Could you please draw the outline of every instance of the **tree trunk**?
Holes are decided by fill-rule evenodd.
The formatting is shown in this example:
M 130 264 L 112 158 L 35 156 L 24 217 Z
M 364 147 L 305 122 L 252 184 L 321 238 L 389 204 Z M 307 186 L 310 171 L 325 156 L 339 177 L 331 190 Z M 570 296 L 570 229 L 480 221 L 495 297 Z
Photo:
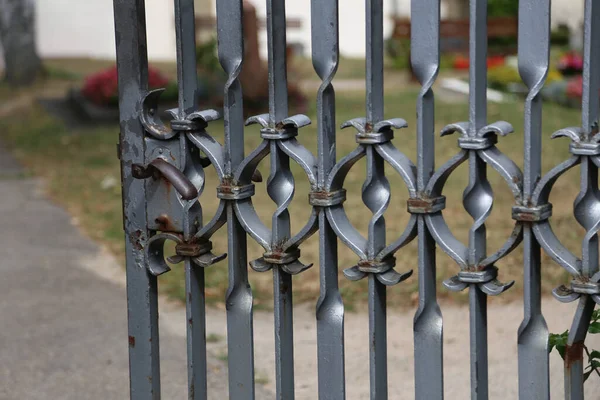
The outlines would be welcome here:
M 448 12 L 448 19 L 467 19 L 469 16 L 469 0 L 446 0 Z
M 17 86 L 30 84 L 35 81 L 42 69 L 41 61 L 37 53 L 35 37 L 35 0 L 0 0 L 0 40 L 3 52 L 5 69 L 5 73 L 4 80 L 11 85 Z

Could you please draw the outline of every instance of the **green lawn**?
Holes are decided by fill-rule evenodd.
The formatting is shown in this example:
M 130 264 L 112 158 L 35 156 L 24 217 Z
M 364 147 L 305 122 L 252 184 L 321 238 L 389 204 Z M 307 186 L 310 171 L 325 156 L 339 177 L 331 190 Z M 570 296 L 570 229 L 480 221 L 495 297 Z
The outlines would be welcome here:
M 90 237 L 104 244 L 122 259 L 123 251 L 120 186 L 114 183 L 120 177 L 115 145 L 118 137 L 118 126 L 70 131 L 59 121 L 51 117 L 37 106 L 0 120 L 0 130 L 3 139 L 32 173 L 46 178 L 49 195 L 77 218 L 82 228 Z M 551 201 L 555 203 L 553 225 L 558 235 L 571 250 L 578 254 L 581 231 L 572 216 L 572 202 L 579 190 L 578 171 L 573 171 L 558 182 Z M 415 110 L 416 87 L 398 88 L 395 95 L 388 86 L 385 111 L 385 117 L 404 117 L 409 123 L 409 128 L 396 133 L 395 144 L 414 160 L 416 151 Z M 488 252 L 495 251 L 509 235 L 513 225 L 510 215 L 512 196 L 502 179 L 490 169 L 489 177 L 496 195 L 495 207 L 488 221 Z M 579 124 L 579 112 L 548 105 L 544 115 L 544 167 L 545 171 L 568 157 L 568 143 L 565 139 L 550 143 L 550 134 L 559 128 Z M 467 183 L 467 166 L 461 166 L 451 177 L 446 188 L 447 208 L 444 212 L 451 227 L 464 242 L 472 221 L 462 206 L 462 192 Z M 500 139 L 499 148 L 522 165 L 522 102 L 516 101 L 508 104 L 490 104 L 488 118 L 490 122 L 503 119 L 513 123 L 516 133 Z M 302 246 L 302 260 L 306 263 L 315 263 L 316 267 L 293 279 L 296 300 L 315 302 L 318 296 L 318 241 L 314 236 Z M 348 176 L 345 187 L 348 191 L 346 209 L 357 228 L 364 232 L 370 215 L 360 196 L 365 170 L 363 161 L 354 167 Z M 390 168 L 388 172 L 392 190 L 392 204 L 385 215 L 388 222 L 388 239 L 392 240 L 402 231 L 408 218 L 405 205 L 407 193 L 401 180 Z M 309 189 L 308 182 L 299 167 L 293 165 L 297 185 L 295 198 L 291 205 L 293 230 L 299 230 L 311 211 L 306 200 Z M 518 250 L 498 263 L 501 280 L 517 280 L 516 287 L 501 297 L 507 300 L 522 296 L 522 253 Z M 227 284 L 227 267 L 225 261 L 207 270 L 207 298 L 214 303 L 223 302 Z M 339 93 L 337 123 L 364 115 L 364 102 L 361 94 Z M 270 307 L 272 294 L 271 273 L 261 274 L 252 271 L 250 275 L 257 307 Z M 467 119 L 466 103 L 437 103 L 437 131 L 446 124 Z M 394 304 L 415 303 L 418 284 L 416 274 L 407 281 L 389 289 L 389 301 Z M 160 278 L 160 286 L 168 294 L 183 300 L 184 288 L 182 267 L 177 267 Z M 363 302 L 367 297 L 366 282 L 349 282 L 340 274 L 341 289 L 346 303 L 350 306 Z M 567 282 L 567 275 L 545 256 L 543 266 L 544 290 L 547 294 L 558 284 Z M 218 203 L 215 196 L 216 174 L 209 168 L 205 191 L 201 199 L 207 218 L 211 216 Z M 268 197 L 263 183 L 258 184 L 254 203 L 260 216 L 267 222 L 275 207 Z M 457 152 L 456 138 L 446 137 L 436 139 L 436 157 L 438 166 Z M 413 243 L 397 253 L 398 270 L 416 269 L 417 264 L 417 246 Z M 440 252 L 438 259 L 438 278 L 440 282 L 456 273 L 458 268 L 450 258 Z M 338 158 L 355 148 L 354 132 L 347 130 L 338 133 Z M 316 150 L 316 123 L 300 131 L 299 139 L 311 152 Z M 358 258 L 340 243 L 339 260 L 340 269 L 352 266 Z M 260 142 L 258 130 L 253 128 L 246 131 L 247 153 Z M 216 251 L 226 251 L 226 238 L 223 228 L 213 239 Z M 261 255 L 261 249 L 249 239 L 249 260 Z M 218 139 L 222 139 L 222 123 L 212 123 L 209 130 Z M 465 295 L 450 295 L 443 287 L 438 292 L 450 301 L 462 301 Z M 269 173 L 268 159 L 259 166 L 264 176 Z M 308 115 L 316 122 L 314 104 Z

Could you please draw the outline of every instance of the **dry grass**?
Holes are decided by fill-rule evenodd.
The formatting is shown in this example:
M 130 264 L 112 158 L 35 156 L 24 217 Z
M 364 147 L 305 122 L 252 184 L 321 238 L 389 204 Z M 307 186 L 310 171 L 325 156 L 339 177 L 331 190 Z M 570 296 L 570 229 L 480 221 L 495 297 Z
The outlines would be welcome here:
M 123 238 L 121 220 L 120 185 L 105 185 L 119 180 L 119 168 L 115 150 L 118 134 L 118 126 L 71 131 L 37 107 L 0 120 L 2 139 L 13 148 L 16 155 L 33 173 L 46 178 L 50 195 L 78 219 L 84 231 L 94 239 L 106 244 L 116 255 L 123 256 Z M 559 181 L 551 199 L 555 205 L 552 221 L 556 233 L 572 251 L 579 253 L 579 245 L 582 234 L 572 215 L 572 202 L 580 189 L 576 170 Z M 416 151 L 415 122 L 415 108 L 416 88 L 388 88 L 385 111 L 386 117 L 404 117 L 409 123 L 409 128 L 396 133 L 395 144 L 414 160 Z M 497 174 L 492 171 L 488 174 L 497 198 L 494 209 L 488 220 L 488 252 L 495 251 L 509 235 L 513 226 L 509 211 L 513 202 L 511 193 Z M 543 151 L 545 171 L 568 157 L 568 142 L 560 141 L 550 144 L 549 135 L 560 127 L 578 125 L 579 112 L 548 105 L 545 110 Z M 448 206 L 444 213 L 456 236 L 466 242 L 467 233 L 472 221 L 462 206 L 462 193 L 467 183 L 467 169 L 463 165 L 450 178 L 445 192 Z M 522 102 L 516 101 L 508 104 L 489 104 L 488 121 L 503 119 L 515 124 L 516 133 L 500 140 L 499 148 L 522 165 Z M 296 300 L 315 302 L 318 296 L 318 241 L 314 236 L 302 246 L 302 261 L 317 265 L 294 279 Z M 345 186 L 349 193 L 345 208 L 351 220 L 361 232 L 365 232 L 371 214 L 362 203 L 360 194 L 365 175 L 364 163 L 359 163 L 350 171 Z M 388 168 L 388 176 L 392 189 L 392 202 L 385 216 L 388 223 L 388 240 L 398 237 L 408 218 L 405 205 L 407 192 L 399 176 Z M 309 190 L 308 181 L 299 167 L 292 167 L 296 181 L 296 194 L 291 206 L 292 230 L 299 231 L 310 211 L 306 200 Z M 506 300 L 522 296 L 522 252 L 518 250 L 498 263 L 501 280 L 517 280 L 516 287 L 501 297 Z M 207 270 L 207 297 L 211 302 L 222 303 L 227 286 L 227 264 L 223 262 Z M 364 114 L 364 101 L 360 94 L 342 93 L 338 95 L 338 123 Z M 437 102 L 437 131 L 447 123 L 467 119 L 467 104 Z M 270 307 L 272 292 L 271 274 L 250 273 L 257 307 Z M 415 301 L 418 284 L 416 275 L 407 281 L 388 290 L 391 304 L 407 304 Z M 341 291 L 348 306 L 363 303 L 367 294 L 365 282 L 349 282 L 340 274 Z M 161 288 L 174 297 L 183 298 L 183 268 L 176 267 L 160 279 Z M 566 274 L 548 258 L 543 257 L 544 292 L 548 293 L 555 285 L 566 281 Z M 208 168 L 206 188 L 201 200 L 206 217 L 211 216 L 217 205 L 215 194 L 216 174 Z M 254 203 L 259 214 L 268 225 L 274 206 L 266 194 L 265 182 L 257 185 Z M 399 270 L 417 269 L 417 243 L 412 243 L 397 254 Z M 437 138 L 436 143 L 436 159 L 439 165 L 457 152 L 456 138 Z M 450 258 L 438 251 L 438 280 L 442 281 L 457 272 L 457 267 Z M 338 159 L 356 147 L 353 131 L 341 131 L 338 135 Z M 314 153 L 317 144 L 316 123 L 300 131 L 299 140 Z M 340 243 L 339 250 L 339 269 L 350 267 L 357 262 L 357 257 Z M 260 138 L 257 129 L 247 129 L 246 134 L 247 153 L 258 145 Z M 224 229 L 214 236 L 214 246 L 217 251 L 227 249 Z M 261 249 L 249 239 L 249 260 L 261 256 Z M 222 125 L 214 122 L 209 129 L 216 138 L 222 138 Z M 439 294 L 451 301 L 463 299 L 462 295 L 450 295 L 441 287 Z M 264 176 L 268 174 L 269 164 L 267 159 L 259 167 Z M 308 115 L 316 121 L 313 107 Z

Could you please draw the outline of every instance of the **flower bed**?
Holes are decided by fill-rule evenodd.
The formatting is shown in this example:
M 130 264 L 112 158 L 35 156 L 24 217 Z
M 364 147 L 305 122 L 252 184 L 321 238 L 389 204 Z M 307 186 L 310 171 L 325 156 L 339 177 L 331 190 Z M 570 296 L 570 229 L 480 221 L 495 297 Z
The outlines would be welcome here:
M 562 55 L 557 63 L 556 67 L 551 66 L 547 75 L 545 87 L 542 91 L 542 96 L 548 101 L 569 107 L 579 107 L 581 103 L 582 91 L 582 81 L 583 59 L 579 53 L 573 51 L 569 51 Z M 491 88 L 498 90 L 515 93 L 526 94 L 528 90 L 523 84 L 519 74 L 516 59 L 508 58 L 505 63 L 491 67 L 488 72 L 488 83 Z
M 87 77 L 82 88 L 72 90 L 69 95 L 69 103 L 84 119 L 96 121 L 118 121 L 118 79 L 116 66 Z M 199 104 L 207 107 L 218 108 L 223 106 L 223 89 L 227 76 L 220 67 L 211 62 L 203 60 L 199 60 L 198 83 L 197 95 Z M 247 80 L 244 92 L 244 110 L 247 117 L 262 113 L 268 106 L 268 96 L 266 68 L 264 80 L 255 78 L 254 81 Z M 165 88 L 161 96 L 161 110 L 177 107 L 178 93 L 177 82 L 170 79 L 153 67 L 148 68 L 148 84 L 149 90 Z M 288 87 L 290 108 L 296 113 L 305 113 L 307 109 L 307 98 L 293 81 Z
M 114 107 L 118 106 L 118 78 L 116 65 L 115 66 L 90 76 L 86 79 L 81 89 L 81 93 L 84 98 L 97 106 L 104 107 Z M 150 89 L 165 88 L 170 85 L 169 80 L 157 70 L 149 66 L 148 71 L 148 85 Z M 176 100 L 176 94 L 174 99 L 167 99 L 170 100 Z M 167 100 L 166 95 L 163 99 Z

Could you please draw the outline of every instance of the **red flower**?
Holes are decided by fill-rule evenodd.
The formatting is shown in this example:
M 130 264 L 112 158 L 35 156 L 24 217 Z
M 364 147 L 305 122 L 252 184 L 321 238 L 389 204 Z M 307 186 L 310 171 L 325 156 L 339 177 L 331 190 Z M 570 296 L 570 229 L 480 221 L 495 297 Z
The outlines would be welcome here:
M 461 70 L 465 70 L 469 68 L 469 60 L 467 57 L 461 56 L 456 56 L 456 57 L 454 61 L 454 69 Z
M 580 75 L 570 80 L 569 79 L 566 89 L 566 93 L 567 97 L 581 99 L 582 95 L 583 87 L 583 83 L 582 76 Z
M 85 98 L 98 105 L 109 105 L 118 95 L 118 80 L 117 69 L 116 66 L 87 77 L 83 86 L 81 92 Z M 164 87 L 169 83 L 168 79 L 154 68 L 149 67 L 148 72 L 148 85 L 150 89 L 154 89 Z
M 558 68 L 560 71 L 569 73 L 570 72 L 576 73 L 577 72 L 581 73 L 583 71 L 583 67 L 584 61 L 581 55 L 574 51 L 569 51 L 561 57 L 558 64 Z
M 470 63 L 469 58 L 461 55 L 457 55 L 454 60 L 454 69 L 461 70 L 465 70 L 469 69 Z M 501 66 L 505 64 L 505 56 L 492 56 L 487 58 L 487 64 L 488 68 L 492 68 L 497 66 Z

